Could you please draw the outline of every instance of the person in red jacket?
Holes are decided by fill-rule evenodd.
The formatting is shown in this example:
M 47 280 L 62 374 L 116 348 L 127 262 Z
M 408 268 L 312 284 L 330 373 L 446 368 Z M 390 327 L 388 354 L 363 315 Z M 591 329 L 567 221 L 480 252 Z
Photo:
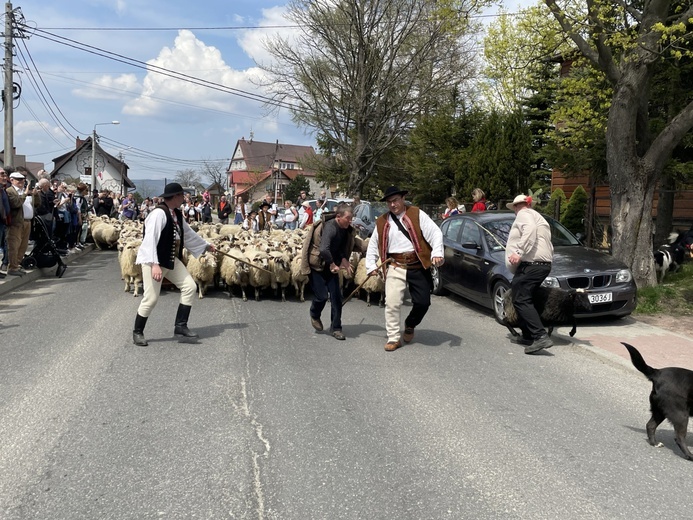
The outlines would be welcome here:
M 310 204 L 307 200 L 302 203 L 303 208 L 303 212 L 300 219 L 299 224 L 299 228 L 302 229 L 314 223 L 314 213 Z
M 480 188 L 476 188 L 472 191 L 472 195 L 474 203 L 471 212 L 479 212 L 486 211 L 486 203 L 485 194 Z

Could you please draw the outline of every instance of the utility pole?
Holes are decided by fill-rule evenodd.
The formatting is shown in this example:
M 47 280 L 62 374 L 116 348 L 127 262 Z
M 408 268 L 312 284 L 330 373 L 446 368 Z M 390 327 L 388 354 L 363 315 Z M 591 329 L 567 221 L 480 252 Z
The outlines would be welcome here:
M 11 2 L 5 2 L 5 20 L 4 33 L 5 39 L 4 66 L 4 83 L 2 91 L 2 107 L 4 111 L 4 166 L 15 166 L 14 142 L 13 129 L 13 103 L 21 97 L 21 86 L 13 81 L 14 70 L 13 65 L 14 45 L 13 41 L 17 38 L 23 39 L 28 38 L 24 31 L 24 18 L 20 8 L 13 9 Z
M 5 3 L 5 42 L 4 65 L 4 87 L 2 96 L 4 112 L 4 163 L 5 167 L 14 166 L 13 121 L 13 106 L 14 96 L 13 73 L 13 11 L 11 2 Z

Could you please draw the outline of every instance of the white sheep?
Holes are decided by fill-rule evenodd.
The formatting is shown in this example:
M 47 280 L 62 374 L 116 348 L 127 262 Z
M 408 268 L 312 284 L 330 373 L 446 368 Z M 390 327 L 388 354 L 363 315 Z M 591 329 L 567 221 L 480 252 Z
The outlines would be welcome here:
M 122 250 L 119 254 L 119 261 L 122 278 L 125 282 L 124 292 L 129 292 L 132 283 L 134 291 L 134 297 L 138 297 L 139 293 L 139 286 L 142 282 L 142 270 L 141 265 L 135 264 L 138 251 L 141 244 L 141 240 L 131 240 L 123 245 Z
M 196 258 L 192 255 L 189 256 L 188 263 L 186 267 L 198 286 L 198 290 L 199 298 L 202 299 L 208 287 L 214 280 L 217 269 L 217 262 L 214 254 L 208 251 Z
M 244 301 L 248 301 L 244 291 L 249 282 L 249 266 L 237 259 L 245 260 L 244 255 L 240 249 L 233 247 L 223 246 L 218 250 L 228 253 L 233 256 L 228 256 L 222 255 L 220 261 L 220 266 L 219 270 L 220 276 L 229 290 L 229 297 L 232 297 L 232 289 L 234 285 L 240 285 L 242 292 Z
M 384 305 L 384 298 L 385 290 L 384 281 L 379 275 L 368 276 L 366 270 L 366 259 L 362 258 L 359 262 L 355 273 L 354 282 L 358 286 L 364 283 L 363 287 L 361 289 L 366 291 L 367 295 L 367 305 L 370 306 L 370 295 L 374 292 L 379 292 L 381 296 L 379 304 L 382 308 Z
M 271 286 L 276 292 L 280 287 L 281 291 L 281 298 L 282 302 L 286 302 L 286 287 L 291 283 L 291 259 L 287 253 L 278 251 L 271 251 L 269 254 L 269 268 L 272 273 L 271 280 Z
M 255 300 L 260 301 L 260 293 L 263 288 L 271 287 L 271 273 L 269 272 L 269 255 L 264 251 L 250 248 L 244 252 L 251 264 L 261 267 L 266 270 L 262 270 L 251 266 L 250 271 L 250 277 L 249 281 L 251 286 L 255 288 Z
M 299 249 L 298 252 L 291 261 L 290 271 L 292 283 L 295 289 L 297 296 L 301 302 L 305 302 L 304 293 L 305 287 L 309 280 L 309 276 L 301 273 L 301 253 Z

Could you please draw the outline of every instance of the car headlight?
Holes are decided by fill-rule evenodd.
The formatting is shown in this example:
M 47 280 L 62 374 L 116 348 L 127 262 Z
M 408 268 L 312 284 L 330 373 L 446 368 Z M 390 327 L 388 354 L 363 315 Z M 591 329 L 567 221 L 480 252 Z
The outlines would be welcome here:
M 542 283 L 541 285 L 545 287 L 556 288 L 560 288 L 560 286 L 559 282 L 557 278 L 552 276 L 548 276 Z
M 632 279 L 632 275 L 629 269 L 623 269 L 619 271 L 618 271 L 615 277 L 615 282 L 618 283 L 626 283 L 631 281 Z

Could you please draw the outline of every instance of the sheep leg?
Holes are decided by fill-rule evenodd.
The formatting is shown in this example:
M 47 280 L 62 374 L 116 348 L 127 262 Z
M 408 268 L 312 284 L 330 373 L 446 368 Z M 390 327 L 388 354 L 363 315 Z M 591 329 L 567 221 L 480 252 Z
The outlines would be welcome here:
M 301 302 L 305 302 L 304 293 L 305 287 L 305 283 L 301 285 L 300 294 L 300 300 Z
M 283 285 L 281 288 L 281 300 L 282 302 L 286 302 L 286 296 L 285 291 L 286 293 L 286 289 Z
M 139 282 L 137 277 L 133 278 L 134 292 L 134 297 L 138 297 L 139 293 Z
M 256 301 L 260 301 L 260 289 L 259 287 L 255 287 L 255 299 Z
M 125 284 L 124 288 L 124 292 L 129 292 L 130 290 L 130 282 L 128 277 L 124 277 Z
M 241 286 L 242 295 L 242 299 L 245 303 L 248 300 L 247 297 L 244 286 Z
M 508 325 L 506 325 L 506 326 L 510 332 L 512 336 L 517 337 L 520 335 L 515 329 Z
M 379 294 L 381 294 L 379 303 L 379 307 L 385 307 L 385 292 L 383 291 Z
M 370 307 L 371 305 L 370 301 L 371 293 L 370 291 L 366 291 L 367 295 L 366 299 L 367 303 L 367 306 Z

